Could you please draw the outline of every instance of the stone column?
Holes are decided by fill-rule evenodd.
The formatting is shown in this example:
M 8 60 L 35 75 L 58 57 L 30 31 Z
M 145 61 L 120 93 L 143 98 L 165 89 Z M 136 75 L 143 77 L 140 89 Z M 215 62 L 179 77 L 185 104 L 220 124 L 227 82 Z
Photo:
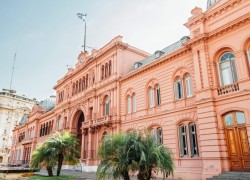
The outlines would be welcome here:
M 82 142 L 81 147 L 81 157 L 82 163 L 85 158 L 86 160 L 85 149 L 85 143 L 86 145 L 85 141 L 85 137 L 87 134 L 87 129 L 82 129 L 82 140 L 81 144 Z

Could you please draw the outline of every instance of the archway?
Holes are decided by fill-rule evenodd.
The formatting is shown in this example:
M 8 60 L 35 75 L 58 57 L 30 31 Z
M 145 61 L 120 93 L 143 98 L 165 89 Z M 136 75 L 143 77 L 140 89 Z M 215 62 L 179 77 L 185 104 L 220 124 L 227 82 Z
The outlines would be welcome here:
M 82 128 L 81 130 L 82 126 L 83 121 L 84 123 L 85 117 L 84 119 L 84 114 L 81 110 L 80 112 L 77 113 L 79 113 L 77 121 L 77 137 L 79 140 L 79 144 L 81 148 L 82 146 Z
M 0 163 L 4 162 L 3 161 L 3 157 L 1 155 L 0 157 Z
M 82 151 L 83 146 L 82 148 L 82 123 L 83 123 L 85 119 L 84 112 L 82 110 L 78 110 L 74 115 L 73 117 L 74 117 L 71 125 L 71 129 L 72 133 L 74 133 L 77 137 L 79 142 L 79 146 Z

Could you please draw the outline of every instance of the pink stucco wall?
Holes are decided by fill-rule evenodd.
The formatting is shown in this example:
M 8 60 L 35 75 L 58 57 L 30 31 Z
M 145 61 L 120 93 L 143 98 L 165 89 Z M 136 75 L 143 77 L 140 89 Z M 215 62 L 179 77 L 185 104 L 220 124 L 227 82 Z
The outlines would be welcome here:
M 35 127 L 35 137 L 29 142 L 13 143 L 12 152 L 25 146 L 31 146 L 33 151 L 37 145 L 47 139 L 51 133 L 39 138 L 40 128 L 45 122 L 54 121 L 52 132 L 66 130 L 77 133 L 77 123 L 81 113 L 84 113 L 84 121 L 81 128 L 82 138 L 81 161 L 88 166 L 99 165 L 95 157 L 97 148 L 102 139 L 104 133 L 112 134 L 122 131 L 149 129 L 158 127 L 162 128 L 163 144 L 172 150 L 175 161 L 175 178 L 192 179 L 204 179 L 232 169 L 224 122 L 224 115 L 231 112 L 243 112 L 246 121 L 243 127 L 247 130 L 248 144 L 250 137 L 250 66 L 247 55 L 250 48 L 250 1 L 244 0 L 220 0 L 204 13 L 199 7 L 192 10 L 192 16 L 185 25 L 190 31 L 190 39 L 173 52 L 163 55 L 157 59 L 134 70 L 130 71 L 134 63 L 147 58 L 150 54 L 122 42 L 122 36 L 116 37 L 99 50 L 94 50 L 91 54 L 80 53 L 76 67 L 72 69 L 59 80 L 54 88 L 57 92 L 57 103 L 55 108 L 49 112 L 41 111 L 35 108 L 28 121 L 25 125 L 15 128 L 14 133 L 16 137 L 30 127 Z M 196 157 L 190 157 L 190 152 L 184 157 L 180 157 L 180 148 L 178 130 L 179 125 L 187 125 L 193 122 L 196 126 L 196 130 L 199 153 Z M 235 56 L 236 72 L 239 79 L 232 85 L 224 86 L 220 85 L 220 77 L 218 69 L 219 59 L 224 52 L 230 52 Z M 187 98 L 186 96 L 180 100 L 175 100 L 174 82 L 178 76 L 182 79 L 188 74 L 191 76 L 192 96 Z M 149 101 L 148 88 L 159 84 L 161 101 L 159 106 L 149 107 Z M 88 88 L 82 88 L 79 92 L 72 94 L 74 84 L 87 75 L 96 80 L 88 79 Z M 128 113 L 127 95 L 136 95 L 136 112 Z M 101 67 L 107 63 L 111 62 L 111 73 L 105 78 L 101 80 Z M 106 96 L 110 106 L 109 115 L 104 116 L 104 109 Z M 56 127 L 58 119 L 62 122 L 61 130 Z M 188 149 L 192 145 L 188 141 Z M 232 91 L 232 87 L 239 87 Z M 15 161 L 15 156 L 10 160 Z

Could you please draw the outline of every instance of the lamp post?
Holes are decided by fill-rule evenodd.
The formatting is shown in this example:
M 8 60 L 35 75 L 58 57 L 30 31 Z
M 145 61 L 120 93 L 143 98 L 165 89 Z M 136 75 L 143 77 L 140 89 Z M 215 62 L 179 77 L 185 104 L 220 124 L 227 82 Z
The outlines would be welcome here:
M 83 20 L 84 22 L 84 26 L 85 24 L 84 29 L 84 46 L 83 44 L 84 48 L 84 53 L 86 50 L 86 18 L 87 14 L 79 13 L 77 13 L 78 18 Z

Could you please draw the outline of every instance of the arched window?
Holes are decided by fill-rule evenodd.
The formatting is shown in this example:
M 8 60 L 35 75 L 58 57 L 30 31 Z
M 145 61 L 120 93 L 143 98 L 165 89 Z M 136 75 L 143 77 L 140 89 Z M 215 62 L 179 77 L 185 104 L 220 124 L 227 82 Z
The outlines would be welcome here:
M 79 84 L 79 92 L 83 91 L 82 90 L 82 81 L 80 77 Z
M 160 88 L 158 84 L 156 87 L 156 104 L 157 106 L 161 104 L 161 101 Z
M 109 77 L 111 74 L 111 70 L 112 66 L 111 61 L 109 61 Z
M 237 82 L 237 74 L 235 64 L 235 56 L 230 52 L 225 52 L 221 57 L 219 61 L 219 70 L 220 82 L 222 86 L 224 86 Z
M 129 96 L 127 96 L 127 113 L 130 114 L 131 112 L 131 97 Z
M 110 112 L 110 105 L 108 96 L 107 95 L 105 99 L 104 110 L 104 114 L 105 116 L 109 116 Z
M 191 123 L 187 124 L 182 124 L 178 126 L 179 144 L 179 148 L 180 156 L 183 157 L 191 156 L 192 157 L 197 156 L 199 155 L 198 146 L 197 133 L 196 129 L 196 125 L 194 123 Z M 189 155 L 188 148 L 189 146 L 190 148 L 190 153 Z M 189 134 L 189 136 L 186 135 Z M 189 142 L 188 140 L 189 137 Z
M 105 79 L 104 78 L 104 65 L 102 65 L 101 70 L 101 80 Z
M 194 123 L 190 123 L 189 126 L 189 133 L 190 143 L 191 157 L 196 156 L 198 156 L 198 145 L 197 138 L 196 129 L 196 125 Z
M 155 89 L 151 88 L 149 90 L 149 107 L 151 107 L 149 108 L 154 107 L 154 90 Z
M 149 131 L 151 131 L 151 136 L 155 138 L 158 144 L 162 144 L 163 143 L 162 128 L 158 127 L 157 128 L 153 128 Z
M 87 89 L 88 87 L 88 73 L 86 76 L 86 83 L 85 84 Z
M 133 112 L 136 112 L 136 95 L 134 93 L 132 96 L 132 100 L 133 104 L 132 102 L 133 109 Z
M 108 63 L 106 63 L 105 66 L 105 78 L 109 77 L 108 76 Z
M 191 79 L 189 74 L 188 73 L 185 77 L 185 82 L 186 88 L 185 86 L 186 90 L 186 97 L 191 97 L 192 95 L 192 84 Z
M 176 100 L 179 100 L 183 98 L 183 94 L 182 81 L 180 78 L 177 78 L 175 81 L 174 85 L 175 97 Z
M 79 93 L 78 92 L 78 81 L 76 81 L 76 83 L 75 94 Z
M 73 83 L 72 93 L 72 97 L 74 95 L 75 91 L 75 83 Z
M 46 122 L 45 129 L 45 135 L 48 135 L 48 122 Z
M 179 145 L 180 155 L 181 157 L 189 155 L 188 154 L 188 150 L 187 141 L 186 126 L 184 125 L 180 125 L 179 128 Z
M 250 67 L 250 45 L 247 50 L 247 57 L 249 65 Z
M 84 75 L 82 82 L 82 90 L 86 89 L 85 88 L 85 77 Z

